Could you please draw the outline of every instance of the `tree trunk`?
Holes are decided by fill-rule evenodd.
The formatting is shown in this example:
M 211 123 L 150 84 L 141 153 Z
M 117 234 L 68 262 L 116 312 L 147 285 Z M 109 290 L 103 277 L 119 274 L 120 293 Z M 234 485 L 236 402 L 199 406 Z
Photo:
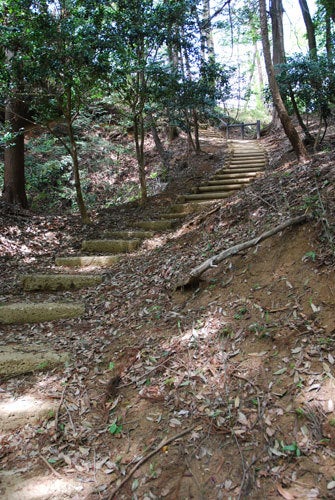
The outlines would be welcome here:
M 333 60 L 333 54 L 332 39 L 332 35 L 331 22 L 330 18 L 326 15 L 325 21 L 326 29 L 326 50 L 328 61 L 331 63 Z
M 168 152 L 164 149 L 162 142 L 157 131 L 155 121 L 151 112 L 148 112 L 148 117 L 150 121 L 150 127 L 153 137 L 155 144 L 156 149 L 161 159 L 163 166 L 167 171 L 170 167 L 169 162 L 169 156 Z
M 199 136 L 199 124 L 197 111 L 194 108 L 192 113 L 193 115 L 194 133 L 195 139 L 194 144 L 195 142 L 195 150 L 198 155 L 201 151 L 201 148 Z
M 306 0 L 299 0 L 299 2 L 304 21 L 306 29 L 309 49 L 309 53 L 312 59 L 317 59 L 317 47 L 315 33 L 315 27 L 311 17 L 308 5 Z
M 7 102 L 5 110 L 5 121 L 9 123 L 11 131 L 14 136 L 5 148 L 4 157 L 4 186 L 2 196 L 4 201 L 10 204 L 16 204 L 24 208 L 28 208 L 28 203 L 25 188 L 25 175 L 24 152 L 24 121 L 23 116 L 25 112 L 24 105 L 21 101 L 13 99 Z
M 270 4 L 270 12 L 272 31 L 272 59 L 276 75 L 278 72 L 277 65 L 284 63 L 286 58 L 285 54 L 284 37 L 282 17 L 283 17 L 283 9 L 282 0 L 272 0 Z
M 306 160 L 307 156 L 307 151 L 297 131 L 294 126 L 282 100 L 277 82 L 276 80 L 274 68 L 271 58 L 270 44 L 269 42 L 266 6 L 265 0 L 259 0 L 260 19 L 262 39 L 264 57 L 266 69 L 273 101 L 284 130 L 292 145 L 294 151 L 298 159 Z
M 88 224 L 91 222 L 86 207 L 82 192 L 80 176 L 79 169 L 79 164 L 77 148 L 71 121 L 68 125 L 69 136 L 71 147 L 71 153 L 73 172 L 75 184 L 77 202 L 83 224 Z
M 147 192 L 146 177 L 144 161 L 144 122 L 142 114 L 134 114 L 133 122 L 134 126 L 134 136 L 136 152 L 136 156 L 138 164 L 139 172 L 139 177 L 141 193 L 141 204 L 144 205 L 147 200 Z
M 275 75 L 279 73 L 278 65 L 283 64 L 286 58 L 285 51 L 284 41 L 283 22 L 282 18 L 283 16 L 283 9 L 282 0 L 272 0 L 270 3 L 270 11 L 272 34 L 272 61 L 274 68 Z M 277 109 L 274 106 L 272 114 L 271 130 L 278 130 L 280 127 L 280 121 Z
M 200 35 L 202 43 L 202 56 L 203 60 L 207 60 L 206 59 L 214 61 L 215 60 L 214 41 L 211 19 L 210 8 L 210 0 L 202 0 L 202 19 L 199 24 Z
M 66 112 L 64 113 L 67 124 L 67 126 L 70 144 L 70 151 L 72 162 L 73 173 L 74 177 L 76 193 L 76 198 L 82 221 L 84 224 L 88 224 L 91 222 L 87 211 L 82 192 L 80 176 L 79 169 L 79 164 L 77 146 L 74 134 L 72 122 L 72 106 L 71 91 L 70 87 L 67 91 L 67 95 Z

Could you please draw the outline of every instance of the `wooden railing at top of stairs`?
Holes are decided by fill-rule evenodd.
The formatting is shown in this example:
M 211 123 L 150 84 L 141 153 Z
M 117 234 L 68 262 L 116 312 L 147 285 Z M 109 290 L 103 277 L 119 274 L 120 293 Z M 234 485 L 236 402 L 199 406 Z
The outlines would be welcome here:
M 249 126 L 256 126 L 256 138 L 260 140 L 260 120 L 258 120 L 254 123 L 244 123 L 244 122 L 237 124 L 229 124 L 223 121 L 221 121 L 221 125 L 220 127 L 221 129 L 226 128 L 226 138 L 228 141 L 229 137 L 229 130 L 230 128 L 239 127 L 241 130 L 241 138 L 244 139 L 245 137 L 245 128 Z

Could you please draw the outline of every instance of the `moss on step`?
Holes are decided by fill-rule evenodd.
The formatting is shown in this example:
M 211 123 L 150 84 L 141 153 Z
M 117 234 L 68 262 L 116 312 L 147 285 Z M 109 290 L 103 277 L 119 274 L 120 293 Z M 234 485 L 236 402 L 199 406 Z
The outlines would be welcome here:
M 18 303 L 4 304 L 0 306 L 0 324 L 31 323 L 37 323 L 63 319 L 75 318 L 85 313 L 85 305 L 81 303 L 64 303 L 60 302 L 56 303 L 47 302 L 35 303 L 22 303 Z
M 56 275 L 48 274 L 36 274 L 32 275 L 22 275 L 21 282 L 23 289 L 27 291 L 48 290 L 54 291 L 61 290 L 67 290 L 84 288 L 100 284 L 102 281 L 102 277 L 98 275 L 80 275 L 60 274 Z

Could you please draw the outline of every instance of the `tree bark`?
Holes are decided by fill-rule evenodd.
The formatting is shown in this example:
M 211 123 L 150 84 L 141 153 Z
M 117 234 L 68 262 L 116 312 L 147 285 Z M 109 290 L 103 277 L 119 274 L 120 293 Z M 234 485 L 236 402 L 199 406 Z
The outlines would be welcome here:
M 152 133 L 155 144 L 156 149 L 161 159 L 163 166 L 166 170 L 169 170 L 170 165 L 169 164 L 169 156 L 168 152 L 164 149 L 163 145 L 158 133 L 155 122 L 154 118 L 151 112 L 148 112 L 147 116 L 148 116 L 150 124 L 150 128 Z
M 5 114 L 5 121 L 9 123 L 11 131 L 14 137 L 11 139 L 9 144 L 5 147 L 4 158 L 4 186 L 2 196 L 4 201 L 10 204 L 15 204 L 28 209 L 28 202 L 25 189 L 25 173 L 24 150 L 24 121 L 23 116 L 25 112 L 25 106 L 21 101 L 14 99 L 9 99 L 6 105 Z
M 76 198 L 82 221 L 84 224 L 88 224 L 91 222 L 87 211 L 82 192 L 79 168 L 79 164 L 77 146 L 74 134 L 72 122 L 72 107 L 71 90 L 70 87 L 67 91 L 67 108 L 64 114 L 66 119 L 70 144 L 70 152 L 72 160 L 73 173 L 74 177 L 76 193 Z
M 138 164 L 139 172 L 139 177 L 141 193 L 141 204 L 144 205 L 147 200 L 147 192 L 146 177 L 144 161 L 144 123 L 142 114 L 135 114 L 133 119 L 134 127 L 134 138 L 135 142 L 136 154 Z
M 315 27 L 311 17 L 308 5 L 306 0 L 299 0 L 299 2 L 304 21 L 306 29 L 307 37 L 308 41 L 309 53 L 312 59 L 317 59 L 317 47 L 315 33 Z
M 273 101 L 284 130 L 289 140 L 298 159 L 305 160 L 308 155 L 305 147 L 297 131 L 294 126 L 290 117 L 286 109 L 280 93 L 278 85 L 276 80 L 274 67 L 271 58 L 270 42 L 269 41 L 266 8 L 265 0 L 259 0 L 260 21 L 261 27 L 262 41 L 265 64 L 266 69 Z

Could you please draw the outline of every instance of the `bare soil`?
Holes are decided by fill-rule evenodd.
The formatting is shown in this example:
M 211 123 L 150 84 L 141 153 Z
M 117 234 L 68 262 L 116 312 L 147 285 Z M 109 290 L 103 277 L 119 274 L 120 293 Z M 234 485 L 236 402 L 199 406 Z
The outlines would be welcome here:
M 251 498 L 258 499 L 335 498 L 335 381 L 334 377 L 335 307 L 334 254 L 335 206 L 334 137 L 330 135 L 325 149 L 312 156 L 310 162 L 298 165 L 284 138 L 271 136 L 261 140 L 269 153 L 269 165 L 263 177 L 228 200 L 205 207 L 201 214 L 189 215 L 175 231 L 166 232 L 144 242 L 140 250 L 126 256 L 111 269 L 89 269 L 89 273 L 102 273 L 103 283 L 93 288 L 63 292 L 23 292 L 18 283 L 21 273 L 55 271 L 54 256 L 78 253 L 82 238 L 102 236 L 105 230 L 127 228 L 138 219 L 156 217 L 179 195 L 222 166 L 226 146 L 221 137 L 203 139 L 203 155 L 189 157 L 186 171 L 167 186 L 165 191 L 152 197 L 144 209 L 132 203 L 93 214 L 94 225 L 83 228 L 76 216 L 42 216 L 1 207 L 0 266 L 1 279 L 0 301 L 85 300 L 86 314 L 79 319 L 28 325 L 0 326 L 0 342 L 5 345 L 45 345 L 56 351 L 70 353 L 71 361 L 62 368 L 35 372 L 2 381 L 0 395 L 18 400 L 22 397 L 53 402 L 53 412 L 32 424 L 29 420 L 14 430 L 1 433 L 1 454 L 0 493 L 4 499 L 198 499 Z M 177 290 L 176 286 L 196 265 L 223 249 L 252 238 L 283 221 L 304 212 L 309 216 L 307 222 L 278 234 L 206 271 L 198 288 Z

